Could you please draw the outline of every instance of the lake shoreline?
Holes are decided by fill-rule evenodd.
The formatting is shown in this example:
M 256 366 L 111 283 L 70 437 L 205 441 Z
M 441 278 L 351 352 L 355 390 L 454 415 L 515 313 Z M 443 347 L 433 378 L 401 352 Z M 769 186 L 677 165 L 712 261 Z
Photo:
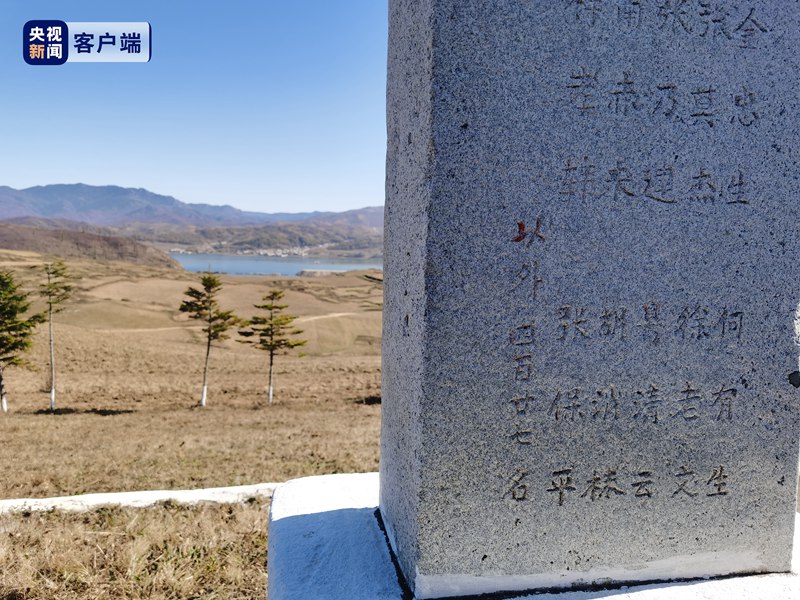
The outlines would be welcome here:
M 315 273 L 331 273 L 370 269 L 383 270 L 382 261 L 371 259 L 362 260 L 295 256 L 274 256 L 207 253 L 194 253 L 170 252 L 169 256 L 178 263 L 187 272 L 210 272 L 238 276 L 266 276 L 299 277 L 302 272 Z

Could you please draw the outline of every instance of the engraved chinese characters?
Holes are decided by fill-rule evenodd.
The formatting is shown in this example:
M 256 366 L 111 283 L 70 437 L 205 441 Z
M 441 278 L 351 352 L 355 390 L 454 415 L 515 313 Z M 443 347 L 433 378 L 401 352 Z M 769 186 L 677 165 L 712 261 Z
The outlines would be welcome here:
M 401 568 L 419 598 L 663 578 L 666 563 L 675 578 L 788 569 L 798 451 L 800 393 L 787 376 L 798 370 L 794 322 L 799 297 L 800 253 L 797 130 L 790 115 L 800 113 L 798 70 L 793 66 L 800 42 L 800 11 L 793 3 L 686 0 L 522 0 L 506 2 L 393 0 L 390 62 L 381 483 L 381 510 Z
M 619 119 L 637 114 L 645 115 L 654 120 L 663 120 L 683 123 L 691 126 L 710 127 L 726 125 L 749 127 L 756 125 L 761 117 L 761 103 L 755 92 L 746 85 L 729 85 L 730 89 L 721 89 L 720 85 L 707 82 L 691 84 L 683 87 L 668 81 L 654 82 L 648 88 L 636 83 L 634 74 L 626 71 L 621 76 L 605 75 L 598 70 L 583 66 L 571 72 L 565 86 L 567 93 L 565 99 L 578 115 L 600 114 L 612 119 Z
M 760 12 L 754 6 L 734 7 L 728 2 L 717 0 L 565 0 L 565 19 L 573 19 L 581 26 L 592 27 L 605 23 L 611 24 L 619 34 L 640 32 L 647 29 L 667 31 L 676 35 L 693 36 L 711 41 L 721 41 L 738 45 L 741 49 L 757 49 L 760 42 L 771 32 Z

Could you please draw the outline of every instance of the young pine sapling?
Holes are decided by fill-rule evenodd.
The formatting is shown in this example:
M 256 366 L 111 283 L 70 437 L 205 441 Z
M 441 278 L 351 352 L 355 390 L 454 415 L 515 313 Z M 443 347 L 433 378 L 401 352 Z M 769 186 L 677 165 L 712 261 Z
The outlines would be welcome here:
M 218 295 L 222 287 L 220 278 L 210 273 L 204 273 L 201 278 L 201 288 L 189 287 L 184 294 L 189 298 L 181 303 L 179 310 L 188 313 L 190 318 L 198 320 L 206 324 L 202 330 L 205 335 L 206 349 L 203 373 L 202 393 L 199 407 L 205 407 L 207 402 L 207 387 L 209 360 L 212 342 L 227 339 L 226 331 L 240 323 L 240 319 L 234 315 L 232 311 L 224 311 L 220 309 Z
M 50 394 L 50 411 L 55 412 L 56 389 L 55 344 L 53 316 L 64 309 L 63 304 L 72 296 L 73 288 L 70 282 L 71 278 L 66 266 L 61 260 L 43 265 L 43 269 L 47 279 L 46 283 L 40 284 L 39 293 L 47 305 L 47 315 L 49 338 Z
M 30 301 L 27 293 L 23 291 L 10 271 L 0 271 L 0 408 L 4 413 L 8 411 L 7 393 L 5 385 L 5 369 L 9 366 L 25 364 L 21 355 L 30 348 L 32 335 L 36 326 L 44 321 L 44 314 L 34 314 L 26 319 L 24 315 L 30 309 Z
M 256 348 L 268 352 L 269 359 L 268 372 L 268 402 L 272 404 L 273 394 L 273 366 L 276 355 L 306 344 L 306 340 L 292 340 L 291 336 L 302 334 L 302 330 L 295 329 L 290 325 L 297 317 L 281 312 L 289 305 L 277 303 L 284 295 L 283 290 L 272 290 L 262 298 L 264 303 L 254 307 L 266 312 L 266 316 L 255 316 L 246 322 L 246 328 L 239 331 L 240 335 L 247 339 L 242 342 L 253 344 Z

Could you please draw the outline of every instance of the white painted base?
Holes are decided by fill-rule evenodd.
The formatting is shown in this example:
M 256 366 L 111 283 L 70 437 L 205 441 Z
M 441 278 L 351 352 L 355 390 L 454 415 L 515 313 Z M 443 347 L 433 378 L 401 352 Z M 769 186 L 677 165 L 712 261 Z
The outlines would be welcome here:
M 214 503 L 233 503 L 244 502 L 249 498 L 258 496 L 271 497 L 273 490 L 280 484 L 272 483 L 261 483 L 263 484 L 189 490 L 165 490 L 86 494 L 82 495 L 44 498 L 28 498 L 0 500 L 0 514 L 23 512 L 58 510 L 81 512 L 104 506 L 148 507 L 164 501 L 171 501 L 179 504 Z
M 269 600 L 323 599 L 328 600 L 402 600 L 402 593 L 383 533 L 380 529 L 374 514 L 378 504 L 378 473 L 349 475 L 332 475 L 297 479 L 279 486 L 274 493 L 271 507 L 269 537 Z M 800 594 L 800 517 L 795 532 L 793 574 L 777 574 L 625 587 L 619 590 L 591 592 L 569 592 L 518 596 L 515 600 L 585 600 L 612 597 L 616 600 L 799 600 Z M 496 581 L 501 590 L 504 586 L 503 581 Z

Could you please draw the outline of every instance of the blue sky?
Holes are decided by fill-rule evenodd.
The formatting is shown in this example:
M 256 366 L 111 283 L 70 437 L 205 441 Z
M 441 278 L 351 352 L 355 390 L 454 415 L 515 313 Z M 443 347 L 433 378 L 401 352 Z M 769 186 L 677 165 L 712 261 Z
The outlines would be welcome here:
M 0 3 L 0 80 L 4 89 L 0 106 L 0 184 L 18 188 L 55 183 L 78 183 L 141 187 L 188 202 L 230 204 L 242 209 L 269 212 L 336 211 L 383 204 L 384 188 L 385 130 L 385 87 L 387 8 L 385 0 L 235 0 L 217 3 L 182 0 L 139 0 L 133 2 L 39 0 Z M 60 66 L 29 66 L 22 60 L 22 26 L 32 18 L 68 21 L 150 21 L 153 33 L 153 59 L 147 64 L 67 64 Z

